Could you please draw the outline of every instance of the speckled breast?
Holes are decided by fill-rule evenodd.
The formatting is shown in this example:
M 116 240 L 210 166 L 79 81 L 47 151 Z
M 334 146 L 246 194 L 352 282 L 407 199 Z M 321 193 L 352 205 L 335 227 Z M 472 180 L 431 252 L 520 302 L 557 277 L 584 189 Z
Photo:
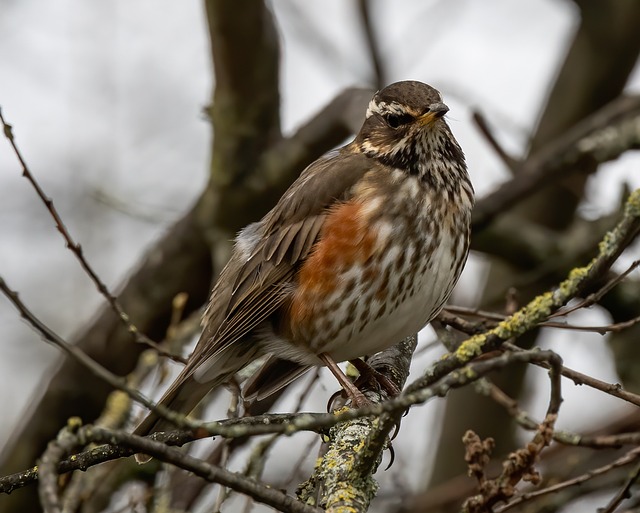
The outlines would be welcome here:
M 449 296 L 458 278 L 467 253 L 468 233 L 468 213 L 460 211 L 458 219 L 444 203 L 444 199 L 428 189 L 416 178 L 395 172 L 385 184 L 377 176 L 375 181 L 363 182 L 350 201 L 340 204 L 330 212 L 318 242 L 297 276 L 297 284 L 289 310 L 287 337 L 303 351 L 296 359 L 308 363 L 317 363 L 314 354 L 326 352 L 337 361 L 348 360 L 380 351 L 424 327 L 440 310 Z

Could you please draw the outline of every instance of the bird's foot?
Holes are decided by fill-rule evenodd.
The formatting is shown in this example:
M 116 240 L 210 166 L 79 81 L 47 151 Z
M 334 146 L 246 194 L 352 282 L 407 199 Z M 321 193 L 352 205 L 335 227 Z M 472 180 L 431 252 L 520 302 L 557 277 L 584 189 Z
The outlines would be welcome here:
M 389 397 L 396 397 L 402 392 L 395 383 L 384 374 L 376 370 L 363 360 L 359 359 L 349 361 L 359 371 L 360 375 L 354 385 L 359 389 L 366 384 L 373 384 L 386 392 Z
M 350 386 L 346 386 L 332 394 L 327 403 L 327 411 L 329 412 L 335 409 L 334 403 L 338 398 L 342 398 L 342 405 L 346 399 L 351 401 L 350 407 L 354 408 L 359 408 L 371 405 L 373 402 L 365 396 L 363 392 L 356 387 L 356 385 L 350 382 Z

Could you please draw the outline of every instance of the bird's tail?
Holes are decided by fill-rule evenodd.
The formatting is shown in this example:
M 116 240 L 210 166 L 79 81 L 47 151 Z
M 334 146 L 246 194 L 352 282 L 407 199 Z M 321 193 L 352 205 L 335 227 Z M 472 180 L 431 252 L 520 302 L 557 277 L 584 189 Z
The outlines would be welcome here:
M 280 390 L 309 370 L 310 366 L 278 358 L 272 354 L 259 369 L 248 379 L 243 388 L 243 395 L 245 400 L 250 401 L 256 400 L 260 401 Z
M 245 345 L 244 342 L 231 344 L 213 356 L 206 359 L 191 360 L 182 371 L 163 395 L 158 404 L 173 411 L 187 415 L 199 404 L 208 392 L 217 388 L 232 378 L 234 374 L 240 370 L 257 356 L 257 346 Z M 145 436 L 155 432 L 176 429 L 172 423 L 162 418 L 152 410 L 135 429 L 132 433 L 139 436 Z M 136 456 L 137 461 L 145 460 Z
M 227 381 L 231 376 L 222 375 L 219 380 L 215 380 L 205 383 L 199 383 L 192 376 L 182 379 L 179 376 L 160 399 L 157 404 L 172 410 L 186 415 L 192 411 L 202 400 L 207 393 Z M 139 436 L 145 436 L 155 432 L 176 429 L 175 425 L 159 416 L 156 412 L 151 411 L 136 428 L 133 433 Z

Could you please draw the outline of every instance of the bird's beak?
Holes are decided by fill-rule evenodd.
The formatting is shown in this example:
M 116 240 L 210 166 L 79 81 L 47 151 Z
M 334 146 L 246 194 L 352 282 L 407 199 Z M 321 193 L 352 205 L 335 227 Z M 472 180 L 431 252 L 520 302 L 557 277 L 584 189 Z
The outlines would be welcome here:
M 420 125 L 423 126 L 431 124 L 437 120 L 445 115 L 449 110 L 448 106 L 441 102 L 437 102 L 430 105 L 428 111 L 424 114 L 417 118 Z

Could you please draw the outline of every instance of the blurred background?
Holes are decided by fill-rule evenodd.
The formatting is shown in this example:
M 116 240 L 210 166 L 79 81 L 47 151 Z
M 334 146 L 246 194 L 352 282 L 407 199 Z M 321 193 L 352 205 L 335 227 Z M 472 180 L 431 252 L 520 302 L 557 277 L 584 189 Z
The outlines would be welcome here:
M 210 27 L 203 2 L 142 1 L 0 0 L 0 105 L 26 161 L 98 273 L 111 289 L 117 292 L 154 245 L 188 214 L 211 180 L 212 153 L 211 92 L 216 83 L 211 56 Z M 372 88 L 406 78 L 424 81 L 440 90 L 450 108 L 449 123 L 466 154 L 477 197 L 482 198 L 510 179 L 514 172 L 494 150 L 471 117 L 479 111 L 504 150 L 516 159 L 524 158 L 621 94 L 640 94 L 640 72 L 636 64 L 640 43 L 640 5 L 635 1 L 505 0 L 405 0 L 394 2 L 275 0 L 267 3 L 274 16 L 281 57 L 279 73 L 281 127 L 284 137 L 292 134 L 347 87 Z M 43 204 L 36 197 L 6 139 L 0 140 L 0 274 L 41 320 L 70 341 L 83 337 L 104 301 L 65 246 Z M 378 474 L 382 488 L 372 511 L 421 510 L 401 499 L 447 481 L 464 470 L 461 436 L 475 411 L 462 393 L 455 393 L 447 400 L 414 409 L 395 445 L 397 461 L 390 471 Z M 625 188 L 640 188 L 640 155 L 627 151 L 620 158 L 550 188 L 520 203 L 508 213 L 544 229 L 579 245 L 581 233 L 592 233 L 595 242 L 604 234 L 602 220 L 619 211 Z M 6 453 L 17 441 L 62 361 L 61 353 L 38 338 L 6 300 L 0 300 L 0 445 Z M 508 289 L 516 287 L 518 302 L 552 286 L 575 263 L 584 263 L 595 253 L 595 246 L 543 262 L 516 258 L 489 237 L 478 240 L 452 303 L 504 311 Z M 546 330 L 526 342 L 556 349 L 567 365 L 610 383 L 621 380 L 608 334 Z M 580 431 L 599 428 L 628 412 L 628 404 L 566 381 L 559 428 Z M 540 418 L 546 408 L 548 392 L 543 370 L 524 375 L 520 368 L 514 376 L 504 376 L 525 409 Z M 619 314 L 601 306 L 574 315 L 572 324 L 609 324 Z M 304 408 L 320 411 L 336 384 L 323 378 Z M 445 351 L 437 346 L 419 353 L 412 364 L 414 378 Z M 479 430 L 482 436 L 508 437 L 487 420 Z M 615 267 L 620 272 L 639 256 L 636 245 Z M 423 345 L 435 340 L 430 328 L 420 335 Z M 191 277 L 208 285 L 212 274 Z M 515 442 L 526 438 L 512 429 Z M 629 277 L 638 284 L 638 271 Z

